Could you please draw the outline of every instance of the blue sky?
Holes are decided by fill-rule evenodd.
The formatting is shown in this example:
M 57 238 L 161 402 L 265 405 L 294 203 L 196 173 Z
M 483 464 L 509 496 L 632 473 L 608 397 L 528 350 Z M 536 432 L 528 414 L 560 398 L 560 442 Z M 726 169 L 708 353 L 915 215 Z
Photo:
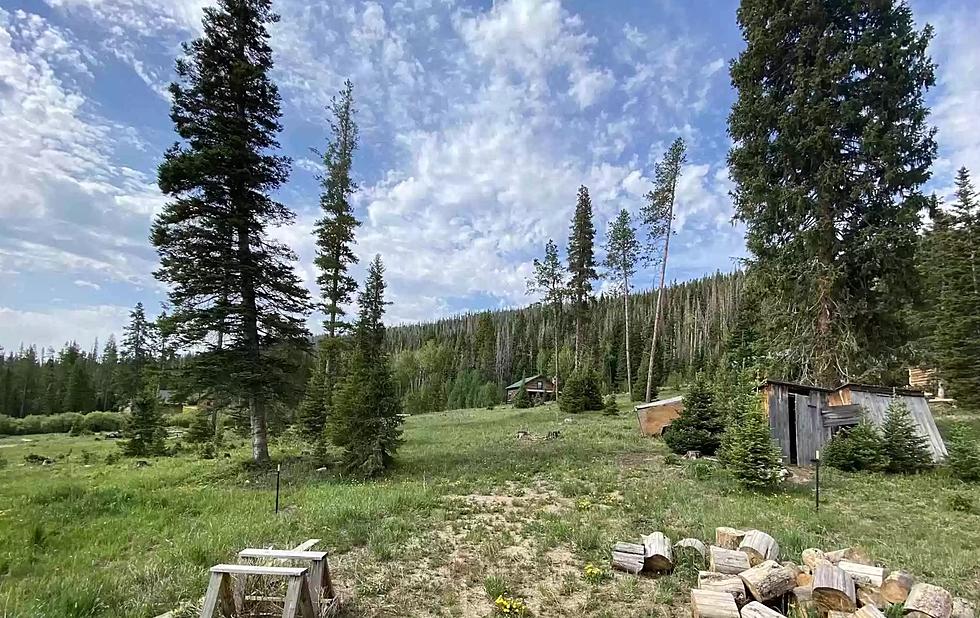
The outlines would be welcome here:
M 622 207 L 636 212 L 650 186 L 653 164 L 678 134 L 689 142 L 688 166 L 680 184 L 677 227 L 668 277 L 681 280 L 732 267 L 745 250 L 741 230 L 731 224 L 725 121 L 733 96 L 726 67 L 743 45 L 734 19 L 737 2 L 716 0 L 585 1 L 533 0 L 401 0 L 396 2 L 281 0 L 274 5 L 283 18 L 272 30 L 284 115 L 283 150 L 294 159 L 292 177 L 278 197 L 298 213 L 296 225 L 274 231 L 300 254 L 299 273 L 313 290 L 311 227 L 316 217 L 318 162 L 310 150 L 326 140 L 325 106 L 347 77 L 354 81 L 362 145 L 356 156 L 358 247 L 362 262 L 380 252 L 388 266 L 391 323 L 431 319 L 466 310 L 527 304 L 524 279 L 549 236 L 564 245 L 578 185 L 590 187 L 600 238 L 610 217 Z M 149 224 L 164 202 L 155 185 L 155 168 L 173 137 L 166 91 L 180 43 L 199 34 L 202 0 L 0 0 L 0 347 L 15 348 L 22 342 L 56 346 L 73 337 L 84 347 L 121 329 L 131 306 L 141 300 L 155 314 L 166 292 L 151 276 L 157 259 L 147 240 Z M 945 194 L 956 166 L 980 169 L 980 71 L 980 14 L 972 1 L 914 2 L 917 21 L 938 29 L 931 51 L 939 66 L 939 83 L 929 96 L 941 146 L 932 189 Z M 643 273 L 637 284 L 651 286 L 653 273 Z

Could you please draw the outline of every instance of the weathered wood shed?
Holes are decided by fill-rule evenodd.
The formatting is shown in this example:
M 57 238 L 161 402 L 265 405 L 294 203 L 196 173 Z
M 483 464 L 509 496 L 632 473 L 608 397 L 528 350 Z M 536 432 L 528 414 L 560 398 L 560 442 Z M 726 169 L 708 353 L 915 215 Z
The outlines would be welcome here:
M 682 395 L 672 398 L 639 404 L 635 406 L 641 433 L 645 435 L 658 436 L 662 434 L 664 429 L 676 418 L 684 408 Z

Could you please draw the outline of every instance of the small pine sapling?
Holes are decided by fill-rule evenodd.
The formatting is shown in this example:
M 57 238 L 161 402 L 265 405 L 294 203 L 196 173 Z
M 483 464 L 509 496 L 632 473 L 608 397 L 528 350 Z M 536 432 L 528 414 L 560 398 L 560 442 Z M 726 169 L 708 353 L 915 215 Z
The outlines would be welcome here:
M 865 418 L 858 425 L 848 430 L 841 430 L 828 442 L 824 450 L 824 460 L 827 465 L 843 471 L 881 471 L 885 465 L 882 437 L 876 428 Z
M 698 451 L 703 455 L 714 455 L 721 444 L 721 437 L 724 430 L 724 422 L 721 414 L 715 405 L 714 397 L 703 376 L 699 375 L 684 398 L 684 408 L 678 417 L 668 427 L 664 434 L 664 439 L 668 447 L 675 453 L 683 454 L 693 450 Z
M 966 482 L 976 483 L 980 481 L 980 445 L 969 437 L 961 426 L 954 425 L 950 431 L 946 441 L 948 456 L 946 460 L 947 467 L 954 477 Z
M 910 474 L 919 472 L 930 467 L 932 462 L 926 438 L 919 433 L 906 405 L 897 398 L 889 405 L 885 421 L 882 426 L 882 448 L 885 459 L 885 471 L 895 473 Z

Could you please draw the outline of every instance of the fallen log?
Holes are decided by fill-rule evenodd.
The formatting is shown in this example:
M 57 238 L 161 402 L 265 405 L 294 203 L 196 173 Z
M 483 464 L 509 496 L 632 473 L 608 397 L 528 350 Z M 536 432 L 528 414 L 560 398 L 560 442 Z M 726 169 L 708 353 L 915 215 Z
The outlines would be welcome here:
M 848 573 L 828 562 L 822 562 L 817 565 L 814 571 L 813 588 L 813 600 L 818 606 L 826 611 L 840 611 L 849 613 L 856 610 L 856 594 L 854 581 Z
M 847 560 L 840 560 L 836 566 L 848 573 L 854 580 L 856 584 L 864 584 L 875 587 L 881 588 L 887 571 L 881 567 L 871 566 Z
M 658 531 L 650 534 L 643 539 L 644 553 L 644 569 L 650 571 L 659 572 L 672 571 L 674 567 L 673 556 L 670 540 L 663 533 Z
M 704 590 L 709 590 L 717 592 L 725 592 L 731 594 L 734 598 L 738 606 L 744 605 L 748 601 L 745 586 L 741 578 L 736 575 L 732 575 L 708 571 L 699 571 L 698 576 L 698 588 Z
M 730 574 L 738 574 L 750 568 L 749 557 L 744 553 L 736 550 L 732 550 L 713 545 L 709 549 L 709 569 L 716 572 Z
M 741 609 L 741 618 L 786 618 L 784 615 L 769 607 L 757 601 L 752 601 Z
M 691 589 L 691 610 L 693 618 L 740 618 L 739 610 L 734 599 L 731 594 L 709 590 Z
M 749 556 L 750 564 L 754 566 L 766 560 L 777 560 L 779 552 L 779 546 L 775 539 L 767 533 L 757 530 L 748 530 L 745 534 L 738 546 L 738 550 L 744 552 Z
M 637 574 L 643 569 L 644 563 L 644 546 L 639 544 L 632 543 L 618 542 L 613 546 L 611 564 L 612 568 L 633 574 Z
M 881 592 L 884 599 L 890 603 L 904 603 L 908 596 L 911 589 L 915 583 L 913 576 L 907 572 L 899 571 L 893 571 L 886 577 L 881 586 Z
M 724 549 L 732 550 L 736 550 L 744 537 L 746 532 L 734 528 L 726 527 L 718 527 L 716 530 L 716 540 L 715 545 Z
M 685 538 L 675 543 L 673 547 L 676 554 L 679 556 L 683 554 L 697 555 L 703 563 L 707 559 L 708 550 L 704 543 L 697 539 L 693 538 Z
M 781 566 L 771 559 L 742 572 L 739 575 L 751 596 L 757 601 L 766 602 L 784 595 L 792 590 L 796 585 L 795 569 Z
M 952 611 L 952 596 L 948 591 L 938 586 L 924 583 L 917 583 L 912 587 L 904 605 L 904 614 L 913 618 L 950 618 Z

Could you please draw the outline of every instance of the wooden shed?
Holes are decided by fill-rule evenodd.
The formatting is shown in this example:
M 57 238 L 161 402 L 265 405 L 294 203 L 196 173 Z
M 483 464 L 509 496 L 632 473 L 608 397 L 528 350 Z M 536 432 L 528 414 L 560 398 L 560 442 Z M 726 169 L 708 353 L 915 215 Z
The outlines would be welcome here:
M 864 415 L 873 423 L 880 426 L 884 421 L 887 409 L 893 398 L 899 398 L 906 404 L 922 435 L 926 437 L 934 459 L 939 460 L 946 456 L 946 450 L 924 395 L 921 391 L 849 383 L 833 389 L 778 380 L 768 379 L 758 387 L 763 394 L 763 404 L 773 436 L 781 448 L 784 459 L 788 464 L 806 466 L 811 464 L 818 450 L 840 429 L 856 425 Z
M 663 431 L 673 420 L 677 418 L 684 407 L 682 395 L 677 397 L 640 404 L 635 407 L 641 433 L 645 435 L 656 436 L 662 435 Z

